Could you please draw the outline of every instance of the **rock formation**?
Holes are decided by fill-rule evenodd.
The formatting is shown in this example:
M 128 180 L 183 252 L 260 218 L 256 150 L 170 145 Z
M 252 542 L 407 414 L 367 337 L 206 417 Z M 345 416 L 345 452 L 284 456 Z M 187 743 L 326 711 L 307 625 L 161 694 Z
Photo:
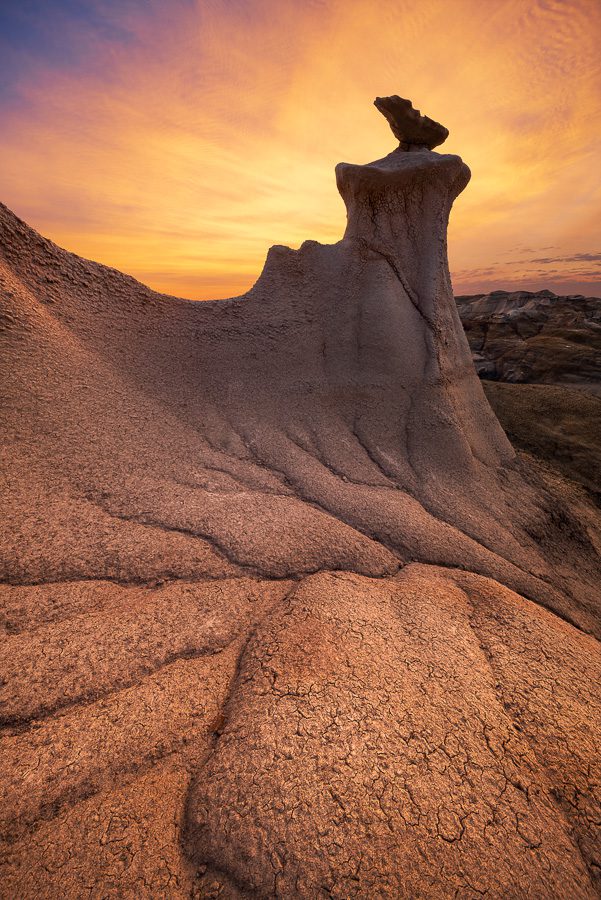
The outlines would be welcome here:
M 482 379 L 486 395 L 514 445 L 543 459 L 546 463 L 586 488 L 598 504 L 601 499 L 601 298 L 578 295 L 558 296 L 546 289 L 535 293 L 526 291 L 495 291 L 487 295 L 460 296 L 456 299 L 461 320 L 467 335 L 476 369 Z
M 585 388 L 601 395 L 601 299 L 579 295 L 557 296 L 549 290 L 535 292 L 524 291 L 496 291 L 486 295 L 461 296 L 456 298 L 461 319 L 471 347 L 476 368 L 481 377 L 497 381 L 559 384 Z
M 460 157 L 433 153 L 427 143 L 409 153 L 400 148 L 368 166 L 339 164 L 335 175 L 349 215 L 345 236 L 331 247 L 308 241 L 297 251 L 273 246 L 257 284 L 243 297 L 201 304 L 158 295 L 132 279 L 58 249 L 0 207 L 0 277 L 5 491 L 2 569 L 5 641 L 2 668 L 4 889 L 7 896 L 266 897 L 594 897 L 599 890 L 600 626 L 601 526 L 598 511 L 560 479 L 515 453 L 483 395 L 452 295 L 446 255 L 446 225 L 452 203 L 470 177 Z
M 400 143 L 401 149 L 419 148 L 432 149 L 445 141 L 449 133 L 447 129 L 439 123 L 427 117 L 420 114 L 419 110 L 415 110 L 410 100 L 394 95 L 386 98 L 377 97 L 373 104 L 387 119 L 393 133 Z

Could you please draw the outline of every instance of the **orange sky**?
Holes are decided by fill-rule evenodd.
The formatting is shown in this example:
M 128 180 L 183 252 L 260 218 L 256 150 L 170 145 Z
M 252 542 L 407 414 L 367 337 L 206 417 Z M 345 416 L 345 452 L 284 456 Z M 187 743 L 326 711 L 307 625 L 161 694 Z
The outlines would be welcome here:
M 335 242 L 344 230 L 344 207 L 336 190 L 333 169 L 338 161 L 368 162 L 392 149 L 395 143 L 384 119 L 371 104 L 376 94 L 400 93 L 451 130 L 444 150 L 460 153 L 472 170 L 472 181 L 455 206 L 450 231 L 450 260 L 456 294 L 514 286 L 601 295 L 601 2 L 597 0 L 309 0 L 144 0 L 89 0 L 86 15 L 72 15 L 77 0 L 57 1 L 55 12 L 35 20 L 36 42 L 27 42 L 27 19 L 12 44 L 13 77 L 0 105 L 3 124 L 0 151 L 0 199 L 38 230 L 67 249 L 126 271 L 157 289 L 192 298 L 224 297 L 241 293 L 255 281 L 271 243 L 298 246 L 305 238 Z M 45 53 L 44 34 L 54 52 Z

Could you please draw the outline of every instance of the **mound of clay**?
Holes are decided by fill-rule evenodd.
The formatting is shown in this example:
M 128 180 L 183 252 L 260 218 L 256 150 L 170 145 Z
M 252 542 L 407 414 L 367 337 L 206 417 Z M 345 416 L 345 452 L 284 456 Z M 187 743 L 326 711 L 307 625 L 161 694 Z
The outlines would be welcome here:
M 3 527 L 1 564 L 4 640 L 1 668 L 3 894 L 12 897 L 500 897 L 595 897 L 600 889 L 600 522 L 598 511 L 567 484 L 514 451 L 483 395 L 453 298 L 446 256 L 446 225 L 453 201 L 470 178 L 460 157 L 401 148 L 368 165 L 338 164 L 335 177 L 349 214 L 345 236 L 332 247 L 308 241 L 298 251 L 273 246 L 257 284 L 243 297 L 200 304 L 159 295 L 126 276 L 58 249 L 0 206 Z

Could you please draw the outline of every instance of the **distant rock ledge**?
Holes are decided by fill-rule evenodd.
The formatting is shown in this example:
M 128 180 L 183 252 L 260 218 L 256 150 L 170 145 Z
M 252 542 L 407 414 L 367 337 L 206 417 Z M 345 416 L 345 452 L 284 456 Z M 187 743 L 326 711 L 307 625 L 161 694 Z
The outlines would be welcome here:
M 467 336 L 477 372 L 481 378 L 510 382 L 590 385 L 592 390 L 601 389 L 601 299 L 577 294 L 559 296 L 548 290 L 536 292 L 499 290 L 487 294 L 456 296 L 456 300 L 461 320 Z

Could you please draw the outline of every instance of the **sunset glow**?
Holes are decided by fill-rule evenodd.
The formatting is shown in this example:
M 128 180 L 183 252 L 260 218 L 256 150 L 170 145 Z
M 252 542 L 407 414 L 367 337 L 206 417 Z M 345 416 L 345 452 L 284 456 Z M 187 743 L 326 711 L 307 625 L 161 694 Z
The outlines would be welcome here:
M 334 183 L 334 165 L 342 160 L 360 163 L 379 158 L 395 146 L 387 124 L 372 105 L 374 96 L 398 93 L 451 130 L 441 152 L 458 152 L 472 169 L 472 181 L 456 205 L 451 221 L 449 254 L 456 294 L 516 287 L 600 295 L 601 287 L 601 4 L 596 0 L 380 0 L 305 0 L 221 0 L 16 2 L 2 5 L 0 200 L 43 234 L 69 250 L 126 271 L 158 290 L 197 299 L 239 295 L 256 280 L 270 244 L 297 246 L 307 238 L 333 243 L 343 235 L 345 212 Z

